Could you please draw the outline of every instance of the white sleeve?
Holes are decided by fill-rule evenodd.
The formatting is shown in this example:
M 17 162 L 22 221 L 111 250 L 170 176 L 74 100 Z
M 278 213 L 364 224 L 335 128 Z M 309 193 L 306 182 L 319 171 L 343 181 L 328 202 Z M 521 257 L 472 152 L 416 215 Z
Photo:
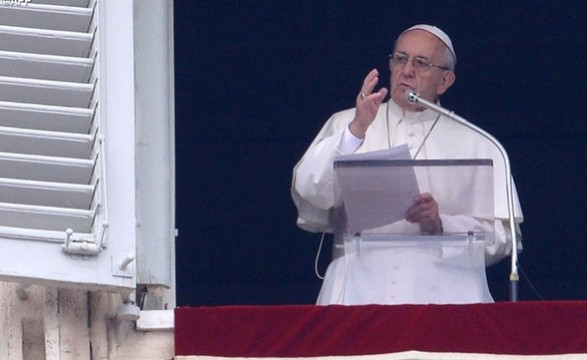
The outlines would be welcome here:
M 298 211 L 298 226 L 308 231 L 321 232 L 331 232 L 330 211 L 334 205 L 333 174 L 333 164 L 335 156 L 343 154 L 340 148 L 344 132 L 352 118 L 355 110 L 338 113 L 334 115 L 326 123 L 300 160 L 294 168 L 293 174 L 291 194 Z M 352 148 L 353 138 L 349 139 Z M 345 141 L 344 147 L 349 146 Z
M 360 139 L 353 135 L 347 126 L 344 131 L 341 141 L 340 141 L 338 149 L 341 154 L 351 154 L 355 152 L 363 143 L 364 139 Z
M 310 147 L 296 167 L 295 170 L 293 185 L 294 190 L 301 196 L 301 198 L 313 206 L 322 210 L 329 210 L 334 204 L 333 179 L 333 165 L 334 159 L 337 155 L 342 154 L 339 149 L 343 131 L 341 130 L 332 135 L 321 140 L 317 143 Z

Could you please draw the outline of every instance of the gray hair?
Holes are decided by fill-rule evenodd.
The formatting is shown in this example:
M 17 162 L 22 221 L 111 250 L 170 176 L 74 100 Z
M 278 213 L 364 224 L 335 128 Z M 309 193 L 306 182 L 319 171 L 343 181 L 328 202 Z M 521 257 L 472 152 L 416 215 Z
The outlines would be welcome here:
M 445 67 L 454 72 L 456 64 L 456 60 L 454 55 L 453 54 L 447 46 L 443 44 L 443 48 L 441 56 L 442 56 L 442 61 Z

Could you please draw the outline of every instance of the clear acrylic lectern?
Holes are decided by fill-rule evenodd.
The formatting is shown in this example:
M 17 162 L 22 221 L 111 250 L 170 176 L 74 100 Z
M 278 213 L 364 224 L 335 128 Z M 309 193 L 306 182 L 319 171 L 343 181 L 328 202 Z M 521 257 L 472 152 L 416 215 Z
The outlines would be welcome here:
M 393 274 L 394 268 L 400 272 L 404 282 L 412 281 L 408 286 L 411 295 L 401 302 L 424 303 L 464 303 L 493 301 L 488 289 L 485 271 L 485 243 L 494 241 L 493 160 L 484 159 L 426 160 L 355 160 L 347 158 L 334 161 L 334 171 L 335 211 L 332 219 L 336 224 L 334 257 L 344 256 L 349 271 L 355 266 L 363 271 L 384 271 Z M 443 229 L 442 233 L 423 234 L 419 225 L 405 221 L 405 215 L 417 195 L 425 192 L 430 193 L 437 202 Z M 383 266 L 379 263 L 388 259 L 390 264 Z

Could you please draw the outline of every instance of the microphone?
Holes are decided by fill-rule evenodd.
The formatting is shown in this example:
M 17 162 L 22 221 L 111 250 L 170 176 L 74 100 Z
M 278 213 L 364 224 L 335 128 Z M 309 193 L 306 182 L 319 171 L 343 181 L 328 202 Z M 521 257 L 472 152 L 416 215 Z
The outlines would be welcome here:
M 475 125 L 470 124 L 464 119 L 459 117 L 452 111 L 446 109 L 436 104 L 422 98 L 419 93 L 413 90 L 409 90 L 404 93 L 406 99 L 409 103 L 421 105 L 440 114 L 450 118 L 455 121 L 460 123 L 465 122 L 465 126 L 470 127 Z M 481 132 L 485 133 L 483 130 L 479 129 Z M 452 118 L 457 116 L 459 119 Z M 492 135 L 486 134 L 481 135 L 486 135 L 490 136 Z M 474 129 L 477 133 L 478 131 Z
M 412 90 L 406 90 L 404 94 L 407 101 L 411 103 L 417 103 L 420 98 L 420 96 L 416 91 Z
M 421 97 L 419 93 L 413 90 L 407 90 L 404 94 L 406 100 L 410 103 L 419 105 L 436 112 L 471 129 L 486 138 L 496 146 L 503 158 L 505 167 L 506 185 L 506 192 L 508 212 L 508 218 L 510 226 L 512 246 L 510 284 L 510 300 L 514 302 L 517 301 L 517 282 L 519 281 L 518 266 L 518 246 L 516 229 L 514 211 L 513 188 L 513 179 L 511 173 L 511 167 L 508 154 L 505 149 L 497 139 L 487 132 L 454 113 L 455 112 L 444 108 Z

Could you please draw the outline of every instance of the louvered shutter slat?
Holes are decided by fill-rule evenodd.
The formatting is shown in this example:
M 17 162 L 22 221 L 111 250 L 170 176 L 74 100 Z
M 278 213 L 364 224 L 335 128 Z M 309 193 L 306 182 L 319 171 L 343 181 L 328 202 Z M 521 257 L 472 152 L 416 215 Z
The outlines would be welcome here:
M 92 121 L 94 114 L 94 109 L 42 105 L 37 104 L 19 103 L 0 101 L 0 126 L 30 129 L 56 131 L 86 134 L 90 131 Z
M 11 203 L 0 203 L 0 220 L 4 226 L 60 231 L 65 232 L 66 229 L 71 229 L 75 232 L 86 233 L 90 231 L 94 215 L 94 211 L 65 208 L 24 205 Z
M 44 181 L 65 182 L 77 184 L 89 184 L 95 163 L 93 160 L 54 157 L 8 153 L 0 153 L 0 176 L 3 177 L 19 179 L 25 179 L 37 181 Z
M 1 49 L 5 51 L 22 52 L 51 55 L 79 57 L 87 57 L 90 50 L 93 38 L 93 34 L 51 30 L 46 30 L 16 27 L 0 25 L 0 39 Z
M 87 84 L 31 79 L 16 78 L 8 77 L 0 77 L 0 98 L 5 101 L 51 105 L 73 107 L 88 107 L 93 93 L 93 84 Z
M 33 130 L 25 130 L 16 128 L 0 127 L 0 152 L 14 152 L 23 154 L 40 155 L 77 158 L 90 158 L 93 146 L 93 138 L 91 135 Z
M 64 6 L 39 4 L 36 2 L 32 2 L 25 6 L 8 6 L 0 14 L 0 23 L 4 25 L 33 28 L 68 31 L 84 32 L 88 31 L 89 25 L 92 15 L 92 9 L 86 8 Z
M 0 76 L 15 77 L 72 82 L 85 83 L 89 81 L 93 66 L 93 59 L 47 55 L 42 55 L 16 52 L 0 51 Z
M 48 4 L 64 6 L 72 6 L 86 8 L 90 5 L 90 0 L 34 0 L 35 5 L 36 4 Z
M 27 205 L 50 206 L 86 210 L 90 209 L 93 194 L 95 189 L 95 185 L 84 185 L 67 183 L 49 182 L 45 182 L 26 180 L 0 178 L 0 197 L 4 202 Z

